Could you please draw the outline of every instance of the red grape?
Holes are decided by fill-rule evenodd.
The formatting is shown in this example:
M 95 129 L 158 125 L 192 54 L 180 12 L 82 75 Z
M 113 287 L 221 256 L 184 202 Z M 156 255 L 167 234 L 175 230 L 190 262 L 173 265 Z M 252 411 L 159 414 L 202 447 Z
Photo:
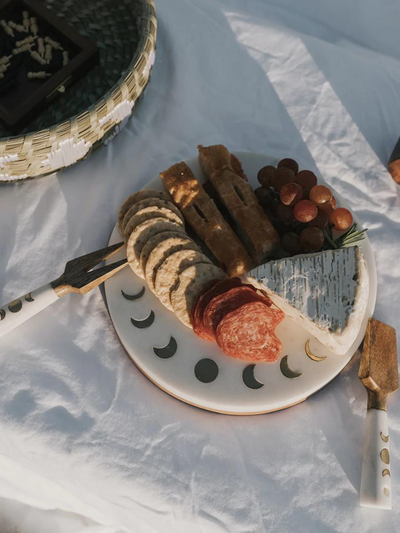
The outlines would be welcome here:
M 312 171 L 306 170 L 302 170 L 296 175 L 295 180 L 303 189 L 307 190 L 311 190 L 317 183 L 317 179 L 315 175 Z
M 319 205 L 320 208 L 325 211 L 328 215 L 329 216 L 336 208 L 336 200 L 332 195 L 332 197 L 329 203 L 327 204 Z
M 292 232 L 288 232 L 283 235 L 281 242 L 282 248 L 286 251 L 291 254 L 296 254 L 300 249 L 300 239 L 298 235 L 296 233 Z
M 265 208 L 271 207 L 273 200 L 272 196 L 272 192 L 269 188 L 259 187 L 254 191 L 261 206 Z
M 326 187 L 322 185 L 315 185 L 310 191 L 310 200 L 312 201 L 319 206 L 329 204 L 332 198 L 332 194 L 330 190 Z
M 293 207 L 287 206 L 283 204 L 280 203 L 277 208 L 276 215 L 278 219 L 282 222 L 287 225 L 293 224 L 295 222 L 295 218 L 293 212 Z
M 299 169 L 299 167 L 298 163 L 294 160 L 290 158 L 286 158 L 281 160 L 278 164 L 278 168 L 286 168 L 290 170 L 295 174 L 297 174 Z
M 306 223 L 311 221 L 317 216 L 318 212 L 317 206 L 309 200 L 302 200 L 294 206 L 294 216 L 299 222 Z
M 271 185 L 271 181 L 273 177 L 276 170 L 275 166 L 269 165 L 261 168 L 257 174 L 257 178 L 260 184 L 264 187 L 268 187 Z
M 283 167 L 276 169 L 273 177 L 271 181 L 271 186 L 279 192 L 283 186 L 288 183 L 293 183 L 295 180 L 295 176 L 293 172 L 286 168 Z
M 323 229 L 327 226 L 329 217 L 327 212 L 320 208 L 318 208 L 318 213 L 317 215 L 309 224 L 310 227 L 316 227 L 322 230 Z
M 302 247 L 305 251 L 312 252 L 318 251 L 323 245 L 325 240 L 323 232 L 319 228 L 313 227 L 309 227 L 304 229 L 300 235 L 300 243 Z
M 282 203 L 288 206 L 293 206 L 297 204 L 303 197 L 303 193 L 302 189 L 299 184 L 293 183 L 288 183 L 283 186 L 280 191 L 280 198 Z
M 353 217 L 349 210 L 342 208 L 338 208 L 332 212 L 329 217 L 329 222 L 333 225 L 335 230 L 344 231 L 349 229 L 353 222 Z

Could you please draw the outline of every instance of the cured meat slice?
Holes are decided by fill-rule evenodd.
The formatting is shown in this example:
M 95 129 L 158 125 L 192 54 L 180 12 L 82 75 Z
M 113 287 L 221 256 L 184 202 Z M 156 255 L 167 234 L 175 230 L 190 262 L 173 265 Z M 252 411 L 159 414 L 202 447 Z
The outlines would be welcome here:
M 275 334 L 275 327 L 284 319 L 284 314 L 281 310 L 268 307 L 261 302 L 250 302 L 230 312 L 222 318 L 217 327 L 216 332 L 216 340 L 218 345 L 225 354 L 231 357 L 251 362 L 273 362 L 277 359 L 282 349 L 282 344 Z
M 242 281 L 238 277 L 235 277 L 223 280 L 214 280 L 206 286 L 204 291 L 197 301 L 192 313 L 191 320 L 194 332 L 201 338 L 212 341 L 214 340 L 214 336 L 210 336 L 205 329 L 203 325 L 203 317 L 204 311 L 209 302 L 215 297 L 228 291 L 231 289 L 242 285 Z
M 255 289 L 251 286 L 240 286 L 232 288 L 226 292 L 213 297 L 204 309 L 203 316 L 203 327 L 207 335 L 213 339 L 215 339 L 216 328 L 223 317 L 230 312 L 250 302 L 260 302 L 262 305 L 269 306 L 271 302 L 263 296 L 256 293 Z

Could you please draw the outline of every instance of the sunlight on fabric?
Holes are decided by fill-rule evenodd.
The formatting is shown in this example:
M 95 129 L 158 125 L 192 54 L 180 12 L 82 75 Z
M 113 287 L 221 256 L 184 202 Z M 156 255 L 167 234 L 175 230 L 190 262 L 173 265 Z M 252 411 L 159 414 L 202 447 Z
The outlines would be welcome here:
M 228 14 L 227 19 L 239 42 L 245 46 L 250 54 L 264 70 L 275 90 L 301 135 L 324 178 L 352 203 L 361 198 L 363 206 L 372 209 L 385 209 L 396 201 L 397 189 L 388 172 L 374 152 L 315 61 L 301 38 L 289 30 L 271 24 L 268 28 L 253 19 L 238 18 L 233 14 Z M 400 221 L 400 214 L 396 212 L 396 220 Z

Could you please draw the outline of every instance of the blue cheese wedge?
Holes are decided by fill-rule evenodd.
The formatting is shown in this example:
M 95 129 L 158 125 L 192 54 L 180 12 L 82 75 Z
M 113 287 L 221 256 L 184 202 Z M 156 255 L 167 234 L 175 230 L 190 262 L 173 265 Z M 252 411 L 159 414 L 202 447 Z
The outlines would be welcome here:
M 359 248 L 356 246 L 306 255 L 300 255 L 266 263 L 248 272 L 247 277 L 250 282 L 266 291 L 276 305 L 282 309 L 288 316 L 307 330 L 323 344 L 335 353 L 344 354 L 350 349 L 358 334 L 366 311 L 369 289 L 368 274 L 365 260 Z

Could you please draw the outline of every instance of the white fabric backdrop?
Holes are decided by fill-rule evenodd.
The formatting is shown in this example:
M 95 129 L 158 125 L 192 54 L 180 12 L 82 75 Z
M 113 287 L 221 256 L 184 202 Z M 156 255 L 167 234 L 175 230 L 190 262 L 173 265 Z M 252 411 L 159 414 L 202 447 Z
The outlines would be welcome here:
M 130 362 L 114 333 L 99 289 L 85 296 L 67 296 L 0 342 L 0 497 L 15 501 L 7 516 L 0 514 L 3 529 L 15 519 L 21 533 L 47 532 L 35 524 L 42 509 L 46 525 L 61 515 L 58 532 L 139 533 L 257 533 L 267 531 L 320 533 L 337 532 L 397 531 L 400 517 L 400 393 L 389 401 L 393 492 L 393 512 L 374 511 L 358 507 L 366 395 L 357 378 L 357 361 L 323 391 L 295 408 L 264 416 L 236 418 L 202 412 L 170 398 L 146 380 Z M 376 317 L 400 329 L 400 190 L 384 168 L 400 132 L 400 4 L 387 0 L 279 0 L 164 0 L 157 2 L 159 33 L 156 63 L 146 97 L 125 130 L 111 144 L 82 163 L 57 176 L 0 187 L 0 302 L 8 301 L 58 276 L 66 260 L 106 245 L 122 200 L 172 163 L 195 156 L 197 144 L 225 143 L 231 150 L 246 150 L 298 158 L 306 168 L 317 169 L 348 201 L 367 226 L 376 257 L 379 283 Z

